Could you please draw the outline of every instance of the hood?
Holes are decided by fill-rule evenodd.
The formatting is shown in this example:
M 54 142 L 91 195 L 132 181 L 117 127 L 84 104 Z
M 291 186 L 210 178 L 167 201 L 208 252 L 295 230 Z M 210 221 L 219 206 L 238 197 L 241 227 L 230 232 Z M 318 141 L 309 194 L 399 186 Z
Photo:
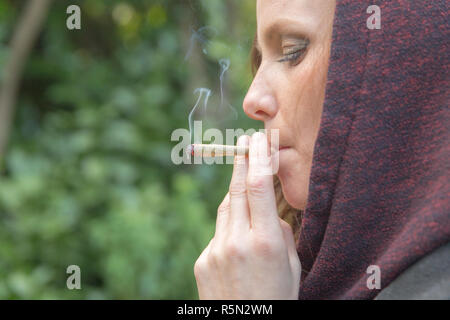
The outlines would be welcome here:
M 450 173 L 449 50 L 449 6 L 446 0 L 428 1 L 357 1 L 343 0 L 337 2 L 325 100 L 319 133 L 316 141 L 311 172 L 308 203 L 302 218 L 302 226 L 297 246 L 302 266 L 302 281 L 299 295 L 300 299 L 372 299 L 415 261 L 450 241 Z M 371 15 L 365 11 L 373 3 L 381 8 L 381 29 L 368 30 L 366 22 Z M 372 274 L 370 266 L 379 266 L 381 289 L 368 289 L 367 282 Z

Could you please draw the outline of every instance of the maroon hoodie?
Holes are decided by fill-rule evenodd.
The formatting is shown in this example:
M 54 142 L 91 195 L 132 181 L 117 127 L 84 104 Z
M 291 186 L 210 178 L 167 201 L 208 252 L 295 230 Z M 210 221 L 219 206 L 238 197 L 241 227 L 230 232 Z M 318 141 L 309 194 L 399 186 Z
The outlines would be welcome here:
M 371 299 L 419 259 L 450 241 L 450 181 L 449 42 L 449 5 L 447 0 L 426 1 L 422 0 L 368 1 L 338 0 L 336 10 L 326 96 L 318 138 L 315 146 L 307 207 L 304 213 L 298 248 L 303 269 L 299 299 Z M 372 15 L 365 11 L 371 5 L 378 5 L 381 10 L 381 29 L 370 30 L 365 22 Z M 366 269 L 372 265 L 379 266 L 382 289 L 369 289 L 366 282 L 373 273 Z

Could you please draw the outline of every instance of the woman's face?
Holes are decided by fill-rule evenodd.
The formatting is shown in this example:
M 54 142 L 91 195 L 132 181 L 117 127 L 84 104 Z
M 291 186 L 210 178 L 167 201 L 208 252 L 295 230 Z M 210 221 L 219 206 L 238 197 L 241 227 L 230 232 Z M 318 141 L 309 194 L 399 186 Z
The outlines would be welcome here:
M 244 110 L 249 117 L 263 121 L 269 137 L 271 129 L 279 129 L 279 167 L 278 176 L 281 182 L 284 197 L 291 206 L 298 209 L 304 209 L 307 201 L 310 174 L 315 141 L 318 133 L 324 98 L 335 6 L 335 0 L 257 0 L 257 49 L 261 58 L 261 63 L 243 103 Z

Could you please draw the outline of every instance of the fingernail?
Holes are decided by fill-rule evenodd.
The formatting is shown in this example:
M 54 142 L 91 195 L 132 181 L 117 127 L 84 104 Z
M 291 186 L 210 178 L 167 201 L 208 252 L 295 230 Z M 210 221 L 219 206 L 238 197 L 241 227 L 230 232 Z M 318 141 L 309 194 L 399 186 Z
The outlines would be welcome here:
M 254 141 L 259 143 L 263 141 L 265 139 L 266 139 L 265 135 L 261 132 L 257 132 L 252 135 L 252 140 L 254 140 Z
M 237 142 L 237 146 L 244 146 L 244 147 L 248 145 L 249 143 L 249 137 L 247 135 L 243 135 L 239 137 Z

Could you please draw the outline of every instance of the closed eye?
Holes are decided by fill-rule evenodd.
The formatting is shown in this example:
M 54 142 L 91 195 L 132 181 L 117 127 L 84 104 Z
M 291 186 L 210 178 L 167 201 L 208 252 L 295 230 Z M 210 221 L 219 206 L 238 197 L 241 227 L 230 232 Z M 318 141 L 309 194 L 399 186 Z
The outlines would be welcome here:
M 305 51 L 306 53 L 306 48 L 302 49 L 300 49 L 293 52 L 288 53 L 283 55 L 283 58 L 282 58 L 276 61 L 281 62 L 290 62 L 288 63 L 292 66 L 297 65 L 302 59 L 300 58 L 303 58 Z
M 292 66 L 297 65 L 303 58 L 307 50 L 309 42 L 308 41 L 303 44 L 303 45 L 299 46 L 295 46 L 286 51 L 281 59 L 277 60 L 279 62 L 288 62 Z

